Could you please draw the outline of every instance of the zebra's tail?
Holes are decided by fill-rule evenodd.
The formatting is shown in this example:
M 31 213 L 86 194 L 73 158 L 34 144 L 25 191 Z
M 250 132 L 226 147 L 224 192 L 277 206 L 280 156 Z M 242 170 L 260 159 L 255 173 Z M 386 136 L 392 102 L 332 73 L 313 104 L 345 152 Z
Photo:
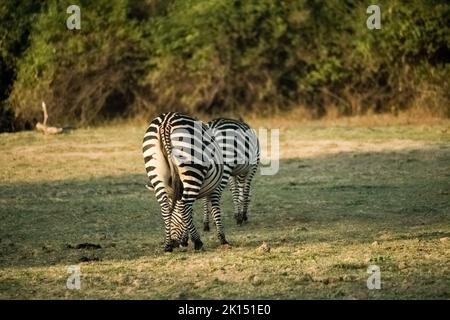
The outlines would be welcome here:
M 181 199 L 183 191 L 183 187 L 178 170 L 177 165 L 173 162 L 172 151 L 172 147 L 170 137 L 170 126 L 164 130 L 160 130 L 160 140 L 162 143 L 162 150 L 165 158 L 169 166 L 170 170 L 171 178 L 169 183 L 170 183 L 172 202 L 172 206 L 174 206 L 177 200 Z

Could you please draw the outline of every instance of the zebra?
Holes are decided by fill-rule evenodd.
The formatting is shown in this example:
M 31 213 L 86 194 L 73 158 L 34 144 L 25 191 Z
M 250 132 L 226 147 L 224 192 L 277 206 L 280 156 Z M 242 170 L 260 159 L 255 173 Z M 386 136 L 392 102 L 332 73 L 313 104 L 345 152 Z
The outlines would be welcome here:
M 219 240 L 222 245 L 228 245 L 221 220 L 220 199 L 224 185 L 222 178 L 224 174 L 230 175 L 223 163 L 221 153 L 217 144 L 209 133 L 206 125 L 200 121 L 187 115 L 176 112 L 168 112 L 156 117 L 150 124 L 144 136 L 143 143 L 143 156 L 148 179 L 147 188 L 153 190 L 160 207 L 165 226 L 165 240 L 164 251 L 171 252 L 177 245 L 188 246 L 188 231 L 191 236 L 196 251 L 202 249 L 203 244 L 193 222 L 192 215 L 192 208 L 195 200 L 204 197 L 211 203 L 211 212 L 215 222 Z
M 208 122 L 208 126 L 211 130 L 223 153 L 222 155 L 224 159 L 225 170 L 231 172 L 230 176 L 224 175 L 223 178 L 225 186 L 229 181 L 234 207 L 234 216 L 238 225 L 248 220 L 248 210 L 250 199 L 250 189 L 252 180 L 257 170 L 260 160 L 260 146 L 256 134 L 246 122 L 225 118 L 219 118 Z M 203 217 L 204 231 L 209 231 L 209 213 L 211 212 L 209 199 L 203 199 Z

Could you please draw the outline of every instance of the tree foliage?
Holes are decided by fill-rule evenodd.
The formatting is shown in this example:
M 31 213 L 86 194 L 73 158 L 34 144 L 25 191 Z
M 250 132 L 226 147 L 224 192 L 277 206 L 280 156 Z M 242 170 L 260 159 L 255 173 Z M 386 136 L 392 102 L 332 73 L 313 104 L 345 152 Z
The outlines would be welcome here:
M 317 116 L 324 115 L 332 106 L 344 115 L 372 112 L 391 112 L 414 107 L 426 108 L 442 116 L 450 116 L 450 29 L 450 5 L 446 0 L 380 1 L 382 16 L 382 30 L 367 30 L 367 2 L 355 0 L 257 0 L 170 0 L 78 1 L 81 8 L 81 30 L 67 30 L 65 24 L 69 2 L 52 0 L 45 3 L 31 1 L 17 7 L 8 2 L 0 5 L 0 41 L 0 69 L 2 76 L 3 108 L 9 108 L 19 123 L 32 123 L 40 114 L 40 100 L 46 100 L 53 122 L 88 124 L 117 117 L 145 115 L 167 110 L 210 113 L 245 112 L 269 113 L 304 106 Z

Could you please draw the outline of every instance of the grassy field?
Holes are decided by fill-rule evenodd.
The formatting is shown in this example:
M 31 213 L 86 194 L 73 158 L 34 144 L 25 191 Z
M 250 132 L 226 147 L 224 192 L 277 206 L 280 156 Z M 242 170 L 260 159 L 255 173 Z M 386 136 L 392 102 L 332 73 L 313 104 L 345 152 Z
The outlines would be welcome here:
M 141 153 L 141 142 L 146 125 L 120 125 L 90 129 L 80 129 L 61 136 L 45 136 L 32 132 L 0 135 L 0 299 L 87 299 L 102 298 L 125 299 L 233 299 L 237 298 L 276 299 L 378 299 L 382 298 L 405 299 L 429 298 L 450 299 L 450 122 L 444 121 L 425 125 L 369 123 L 343 121 L 270 124 L 273 128 L 280 127 L 281 170 L 274 176 L 256 176 L 249 222 L 239 228 L 233 221 L 230 193 L 226 192 L 223 199 L 224 228 L 232 248 L 220 248 L 214 233 L 201 232 L 206 251 L 194 252 L 191 244 L 187 252 L 163 253 L 163 224 L 154 195 L 144 188 L 146 180 Z M 81 290 L 70 290 L 66 287 L 68 265 L 81 265 Z M 368 265 L 378 265 L 381 271 L 381 290 L 368 290 L 366 285 Z M 201 206 L 197 203 L 195 213 L 197 229 L 201 230 Z M 75 249 L 84 242 L 99 245 L 97 249 Z M 270 252 L 259 249 L 264 241 L 270 248 Z M 264 121 L 255 121 L 254 126 L 264 125 Z

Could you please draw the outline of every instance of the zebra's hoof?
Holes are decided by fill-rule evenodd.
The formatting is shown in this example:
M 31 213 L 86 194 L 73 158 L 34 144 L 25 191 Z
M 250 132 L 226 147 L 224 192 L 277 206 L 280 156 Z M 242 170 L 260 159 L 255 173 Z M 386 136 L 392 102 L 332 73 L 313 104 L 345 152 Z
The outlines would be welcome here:
M 188 247 L 188 240 L 182 240 L 180 243 L 180 247 Z
M 241 218 L 236 218 L 236 221 L 237 225 L 241 226 L 243 222 L 243 219 Z
M 247 215 L 244 215 L 243 217 L 243 221 L 246 222 L 248 221 L 248 219 Z
M 165 245 L 164 250 L 164 252 L 172 252 L 173 251 L 173 247 L 170 245 Z
M 194 242 L 194 249 L 197 251 L 202 250 L 203 246 L 203 242 L 200 240 L 198 240 Z
M 210 230 L 209 224 L 205 223 L 204 222 L 204 226 L 203 230 L 207 232 L 211 231 Z
M 226 243 L 222 243 L 220 247 L 221 249 L 226 250 L 232 249 L 231 243 L 230 245 L 228 242 L 224 242 Z

